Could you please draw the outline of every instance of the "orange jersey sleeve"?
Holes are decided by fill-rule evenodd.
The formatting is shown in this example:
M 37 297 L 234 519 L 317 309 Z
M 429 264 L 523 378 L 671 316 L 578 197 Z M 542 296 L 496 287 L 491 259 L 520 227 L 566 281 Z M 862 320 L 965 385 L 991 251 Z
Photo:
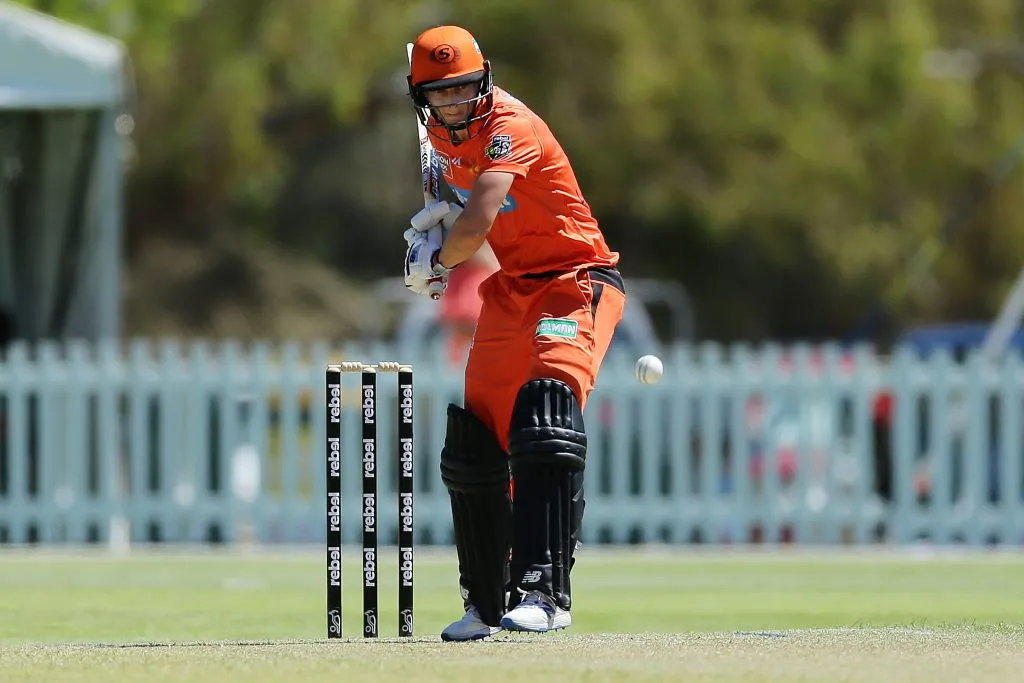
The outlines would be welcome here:
M 496 111 L 485 130 L 481 159 L 478 165 L 480 172 L 493 171 L 509 172 L 520 178 L 528 178 L 531 167 L 543 156 L 544 147 L 529 118 L 513 109 Z
M 574 270 L 591 267 L 614 267 L 618 262 L 618 254 L 610 250 L 583 195 L 566 154 L 544 121 L 521 102 L 495 87 L 493 111 L 482 131 L 475 137 L 456 146 L 445 140 L 435 142 L 446 182 L 464 204 L 480 174 L 490 171 L 507 172 L 517 176 L 487 237 L 503 272 L 512 276 Z

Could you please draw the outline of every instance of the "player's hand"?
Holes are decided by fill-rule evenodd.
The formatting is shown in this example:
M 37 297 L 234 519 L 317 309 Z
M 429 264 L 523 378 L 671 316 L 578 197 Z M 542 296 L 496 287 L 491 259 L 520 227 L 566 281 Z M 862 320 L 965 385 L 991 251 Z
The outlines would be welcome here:
M 418 232 L 413 229 L 407 230 L 405 234 L 408 245 L 405 260 L 404 272 L 405 286 L 416 294 L 428 294 L 439 289 L 434 283 L 440 283 L 440 291 L 443 292 L 447 285 L 448 274 L 450 270 L 437 263 L 436 256 L 440 251 L 443 243 L 443 226 L 437 225 L 424 232 Z
M 440 223 L 444 228 L 444 237 L 448 233 L 463 209 L 459 206 L 446 201 L 437 201 L 427 206 L 416 214 L 410 219 L 411 229 L 417 232 L 424 233 Z

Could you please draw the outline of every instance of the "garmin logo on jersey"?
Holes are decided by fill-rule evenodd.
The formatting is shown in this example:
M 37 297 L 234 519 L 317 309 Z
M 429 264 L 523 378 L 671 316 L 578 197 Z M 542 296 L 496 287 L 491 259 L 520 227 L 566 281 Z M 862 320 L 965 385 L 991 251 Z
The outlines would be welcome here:
M 576 338 L 578 331 L 578 322 L 569 319 L 555 318 L 544 318 L 539 321 L 535 334 L 536 338 L 541 336 L 574 339 Z
M 449 183 L 449 187 L 458 198 L 464 207 L 467 203 L 470 195 L 470 191 L 453 185 Z M 499 214 L 515 210 L 517 205 L 511 194 L 507 194 L 502 203 L 502 206 L 499 210 Z

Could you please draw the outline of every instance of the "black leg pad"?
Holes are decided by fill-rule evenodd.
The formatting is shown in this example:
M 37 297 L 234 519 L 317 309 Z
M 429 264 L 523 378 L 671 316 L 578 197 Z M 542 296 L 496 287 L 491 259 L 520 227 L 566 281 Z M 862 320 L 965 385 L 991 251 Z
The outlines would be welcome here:
M 520 390 L 513 409 L 509 437 L 509 459 L 514 482 L 512 555 L 510 572 L 513 588 L 510 605 L 514 606 L 523 594 L 537 590 L 552 598 L 565 610 L 571 607 L 570 571 L 576 544 L 579 538 L 584 508 L 583 483 L 587 446 L 585 427 L 579 403 L 569 386 L 553 378 L 528 381 Z
M 483 621 L 488 625 L 497 626 L 506 608 L 506 585 L 508 581 L 508 559 L 511 542 L 512 514 L 509 487 L 510 482 L 508 458 L 492 433 L 475 415 L 451 403 L 448 408 L 447 432 L 440 462 L 441 478 L 448 490 L 451 504 L 455 543 L 459 560 L 460 582 L 465 602 L 476 607 Z

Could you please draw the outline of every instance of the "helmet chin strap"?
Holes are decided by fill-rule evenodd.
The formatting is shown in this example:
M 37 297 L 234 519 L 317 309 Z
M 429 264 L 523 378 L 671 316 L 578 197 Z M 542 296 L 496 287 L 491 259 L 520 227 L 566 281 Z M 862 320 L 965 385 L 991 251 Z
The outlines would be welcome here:
M 431 107 L 432 114 L 442 125 L 442 126 L 451 131 L 463 130 L 467 129 L 473 116 L 473 111 L 469 112 L 461 123 L 449 124 L 446 120 L 440 113 L 436 107 Z
M 457 145 L 465 141 L 459 138 L 457 134 L 462 131 L 468 131 L 473 122 L 480 119 L 475 115 L 480 106 L 474 106 L 461 123 L 449 124 L 446 120 L 434 106 L 430 108 L 434 118 L 441 122 L 441 126 L 448 132 L 448 136 L 451 142 Z
M 465 141 L 458 137 L 458 132 L 468 130 L 471 123 L 472 113 L 469 114 L 463 122 L 454 124 L 448 124 L 447 122 L 434 107 L 430 107 L 430 111 L 432 116 L 440 125 L 435 124 L 427 127 L 428 132 L 433 135 L 441 136 L 439 128 L 443 129 L 447 134 L 448 140 L 453 144 L 458 145 Z
M 467 131 L 469 126 L 467 123 L 454 126 L 445 125 L 444 127 L 448 134 L 449 140 L 455 145 L 459 145 L 468 140 L 468 137 L 465 139 L 459 137 L 458 133 L 462 131 Z

